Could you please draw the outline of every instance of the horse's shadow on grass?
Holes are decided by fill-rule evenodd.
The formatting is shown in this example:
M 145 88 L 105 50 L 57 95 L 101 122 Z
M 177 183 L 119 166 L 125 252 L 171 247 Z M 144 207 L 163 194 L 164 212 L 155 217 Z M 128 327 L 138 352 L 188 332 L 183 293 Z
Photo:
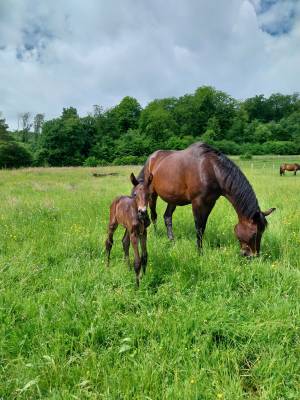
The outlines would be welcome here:
M 208 227 L 205 232 L 203 239 L 203 244 L 212 248 L 216 248 L 227 247 L 233 243 L 234 239 L 233 231 L 229 229 L 224 233 L 218 230 L 214 230 L 213 227 Z M 170 247 L 179 242 L 183 240 L 188 240 L 194 243 L 196 249 L 196 234 L 195 227 L 191 224 L 185 223 L 187 224 L 180 224 L 173 229 L 174 237 L 173 241 L 169 240 L 169 245 Z M 156 231 L 153 227 L 150 235 L 162 239 L 167 238 L 166 227 L 160 226 L 156 228 Z

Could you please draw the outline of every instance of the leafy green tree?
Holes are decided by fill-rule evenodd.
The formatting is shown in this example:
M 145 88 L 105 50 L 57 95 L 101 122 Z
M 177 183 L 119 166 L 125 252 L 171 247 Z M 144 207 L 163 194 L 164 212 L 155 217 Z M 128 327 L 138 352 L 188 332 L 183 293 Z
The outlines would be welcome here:
M 292 95 L 283 95 L 279 93 L 275 93 L 270 96 L 266 101 L 270 115 L 269 116 L 269 121 L 273 120 L 274 121 L 278 121 L 283 118 L 288 116 L 295 111 L 297 107 L 297 103 L 299 99 L 299 96 L 296 92 Z
M 1 118 L 0 121 L 0 168 L 16 168 L 23 167 L 31 165 L 32 161 L 32 156 L 30 152 L 21 145 L 16 142 L 9 133 L 7 124 L 5 123 L 5 119 Z
M 242 107 L 239 107 L 232 121 L 232 123 L 226 134 L 226 139 L 233 141 L 237 143 L 242 143 L 248 140 L 247 139 L 245 132 L 246 128 L 248 124 L 249 118 L 247 111 Z
M 174 118 L 178 126 L 180 135 L 184 136 L 187 135 L 191 135 L 195 137 L 201 133 L 201 129 L 199 129 L 199 125 L 197 119 L 195 118 L 196 114 L 196 106 L 193 95 L 185 95 L 180 97 L 176 103 L 173 112 Z
M 204 140 L 206 136 L 212 140 L 221 140 L 222 138 L 221 131 L 220 127 L 219 122 L 216 116 L 214 115 L 209 119 L 207 123 L 207 127 L 206 131 L 202 137 L 203 141 Z
M 244 101 L 243 105 L 244 109 L 248 112 L 250 122 L 254 120 L 262 121 L 265 122 L 269 120 L 270 118 L 270 107 L 267 102 L 263 94 L 259 95 L 257 95 Z
M 63 109 L 62 117 L 43 123 L 41 138 L 41 148 L 39 154 L 39 162 L 45 162 L 52 166 L 75 165 L 79 165 L 83 162 L 85 145 L 86 143 L 84 127 L 79 117 L 75 108 L 71 107 L 67 109 Z
M 122 100 L 114 109 L 120 134 L 126 133 L 130 129 L 136 129 L 138 126 L 138 122 L 141 111 L 141 107 L 136 99 L 128 96 L 125 96 Z
M 139 157 L 148 154 L 152 153 L 152 144 L 151 139 L 144 134 L 141 134 L 139 130 L 135 129 L 136 130 L 130 129 L 126 134 L 121 136 L 116 142 L 115 153 L 117 157 L 128 155 L 137 156 Z
M 0 115 L 0 142 L 6 142 L 12 140 L 11 136 L 9 134 L 8 130 L 8 126 L 4 118 L 1 118 L 1 112 Z
M 36 139 L 41 132 L 42 126 L 44 122 L 45 118 L 45 115 L 41 113 L 39 113 L 35 115 L 33 123 L 34 132 Z
M 178 134 L 178 125 L 175 120 L 173 111 L 175 103 L 176 103 L 175 99 L 171 98 L 170 99 L 156 100 L 148 104 L 146 108 L 142 111 L 139 123 L 140 131 L 148 136 L 152 140 L 154 148 L 159 148 L 168 138 L 174 134 Z
M 21 139 L 23 143 L 28 143 L 30 135 L 30 130 L 32 126 L 31 118 L 31 114 L 28 112 L 24 112 L 26 113 L 21 114 L 22 127 L 21 134 Z
M 300 110 L 296 111 L 285 118 L 282 119 L 279 124 L 280 128 L 279 133 L 276 139 L 281 140 L 293 140 L 297 142 L 298 144 L 300 141 Z

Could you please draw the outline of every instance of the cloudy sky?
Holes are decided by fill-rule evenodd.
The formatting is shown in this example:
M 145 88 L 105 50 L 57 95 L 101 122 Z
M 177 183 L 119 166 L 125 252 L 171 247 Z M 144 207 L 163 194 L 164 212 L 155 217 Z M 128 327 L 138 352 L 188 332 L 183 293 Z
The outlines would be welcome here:
M 0 109 L 11 128 L 16 128 L 17 114 L 28 111 L 32 113 L 43 112 L 48 119 L 60 115 L 63 107 L 74 105 L 82 116 L 91 111 L 94 104 L 99 104 L 105 108 L 117 104 L 126 94 L 137 98 L 144 107 L 151 99 L 192 93 L 198 86 L 211 85 L 241 99 L 262 93 L 269 95 L 274 92 L 289 93 L 300 91 L 300 0 L 93 0 L 1 0 L 0 5 Z

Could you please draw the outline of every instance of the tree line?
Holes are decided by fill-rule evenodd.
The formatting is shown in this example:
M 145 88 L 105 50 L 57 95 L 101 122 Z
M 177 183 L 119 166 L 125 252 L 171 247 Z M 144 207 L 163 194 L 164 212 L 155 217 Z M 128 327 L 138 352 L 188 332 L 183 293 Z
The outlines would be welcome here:
M 43 114 L 37 114 L 31 124 L 29 112 L 21 115 L 22 128 L 10 133 L 4 119 L 0 119 L 0 167 L 14 167 L 31 165 L 38 166 L 77 166 L 81 165 L 90 166 L 114 164 L 118 165 L 143 163 L 149 154 L 158 149 L 182 149 L 196 141 L 205 141 L 228 155 L 245 154 L 300 154 L 300 98 L 298 93 L 287 95 L 276 93 L 268 97 L 258 95 L 242 101 L 237 100 L 226 93 L 209 86 L 199 87 L 193 94 L 187 94 L 178 98 L 173 97 L 153 100 L 144 109 L 135 98 L 126 96 L 114 107 L 104 110 L 100 105 L 95 105 L 91 113 L 81 118 L 74 107 L 64 108 L 60 117 L 45 121 Z

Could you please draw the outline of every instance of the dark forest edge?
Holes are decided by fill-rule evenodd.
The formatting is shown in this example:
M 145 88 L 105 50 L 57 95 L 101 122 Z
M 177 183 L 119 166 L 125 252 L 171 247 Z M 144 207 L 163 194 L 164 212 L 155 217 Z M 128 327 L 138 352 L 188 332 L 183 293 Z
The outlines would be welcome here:
M 209 86 L 199 87 L 193 94 L 188 94 L 178 98 L 174 97 L 154 100 L 143 109 L 136 99 L 128 96 L 123 98 L 119 104 L 114 107 L 104 110 L 101 106 L 95 105 L 92 113 L 82 118 L 74 107 L 64 108 L 61 117 L 45 121 L 42 114 L 37 114 L 31 124 L 29 112 L 23 114 L 22 129 L 10 132 L 4 118 L 0 117 L 0 168 L 13 168 L 29 166 L 86 166 L 143 164 L 149 154 L 158 149 L 182 149 L 197 141 L 204 141 L 228 155 L 240 155 L 245 156 L 270 154 L 283 155 L 288 154 L 292 155 L 300 154 L 300 98 L 298 93 L 287 95 L 276 93 L 267 98 L 263 95 L 258 95 L 240 102 L 226 93 Z

